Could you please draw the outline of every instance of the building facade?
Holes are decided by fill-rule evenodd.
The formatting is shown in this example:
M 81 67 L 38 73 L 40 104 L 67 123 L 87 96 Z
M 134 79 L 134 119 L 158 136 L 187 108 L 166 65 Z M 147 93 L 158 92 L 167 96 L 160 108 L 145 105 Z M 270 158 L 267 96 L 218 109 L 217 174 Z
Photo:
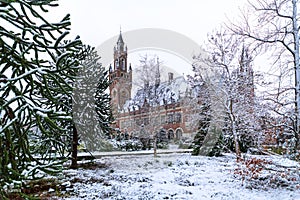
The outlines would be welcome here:
M 149 135 L 151 135 L 160 130 L 165 129 L 170 140 L 171 139 L 191 138 L 196 132 L 198 127 L 197 126 L 196 120 L 192 120 L 194 112 L 195 114 L 199 106 L 199 99 L 195 100 L 197 92 L 194 88 L 193 90 L 183 76 L 174 78 L 173 73 L 168 73 L 168 80 L 164 82 L 160 82 L 159 65 L 158 61 L 154 69 L 156 72 L 154 84 L 145 83 L 143 87 L 137 91 L 135 95 L 131 98 L 132 86 L 132 69 L 130 64 L 128 68 L 127 57 L 127 48 L 125 45 L 121 32 L 114 48 L 114 62 L 109 69 L 109 78 L 111 82 L 110 88 L 111 104 L 115 120 L 113 126 L 122 132 L 126 132 L 130 135 L 138 135 L 141 128 L 145 129 Z

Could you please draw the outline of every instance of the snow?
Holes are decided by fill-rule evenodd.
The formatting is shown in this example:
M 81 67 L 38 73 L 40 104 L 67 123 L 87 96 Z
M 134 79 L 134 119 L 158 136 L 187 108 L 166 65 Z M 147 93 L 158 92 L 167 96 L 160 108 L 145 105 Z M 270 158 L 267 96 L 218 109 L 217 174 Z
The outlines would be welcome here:
M 39 111 L 43 113 L 47 113 L 52 112 L 54 111 L 51 109 L 45 109 L 41 107 L 34 106 L 33 105 L 31 109 L 34 110 Z
M 187 91 L 191 91 L 195 97 L 196 95 L 195 88 L 193 91 L 190 87 L 187 81 L 183 76 L 180 76 L 175 78 L 171 81 L 167 81 L 160 83 L 160 84 L 157 88 L 153 85 L 152 85 L 146 90 L 150 90 L 147 93 L 144 88 L 138 90 L 132 99 L 127 101 L 123 107 L 123 110 L 127 111 L 129 109 L 130 111 L 137 110 L 141 107 L 143 107 L 145 99 L 146 97 L 148 104 L 156 106 L 156 102 L 159 102 L 159 105 L 163 105 L 166 103 L 168 104 L 179 101 L 181 97 L 183 97 Z
M 214 157 L 192 156 L 187 153 L 176 153 L 172 154 L 159 154 L 157 158 L 152 155 L 136 155 L 103 157 L 95 162 L 100 166 L 94 169 L 65 170 L 65 181 L 63 184 L 68 186 L 66 190 L 71 195 L 63 199 L 86 199 L 160 199 L 188 199 L 192 200 L 213 199 L 227 199 L 233 200 L 266 199 L 295 200 L 300 199 L 300 189 L 290 190 L 282 187 L 274 188 L 265 186 L 263 189 L 247 188 L 245 183 L 243 186 L 241 179 L 234 172 L 237 167 L 234 155 L 230 154 L 220 157 Z M 286 164 L 291 167 L 298 169 L 299 174 L 299 163 L 277 157 L 269 157 L 273 162 L 279 164 Z M 292 184 L 299 184 L 300 181 L 299 176 L 297 182 Z
M 1 133 L 6 129 L 12 125 L 10 124 L 12 124 L 17 121 L 17 118 L 16 117 L 14 118 L 6 123 L 6 124 L 4 127 L 1 123 L 0 129 L 0 133 Z
M 48 117 L 47 114 L 45 114 L 39 111 L 37 111 L 36 114 L 44 118 L 47 118 Z
M 39 67 L 41 68 L 35 68 L 23 73 L 19 76 L 12 78 L 7 79 L 7 81 L 15 81 L 20 80 L 27 76 L 34 74 L 38 71 L 39 73 L 44 74 L 47 72 L 43 71 L 47 69 L 45 68 Z
M 280 156 L 271 156 L 272 160 L 272 162 L 277 164 L 277 165 L 289 168 L 296 167 L 300 168 L 300 164 L 293 160 L 291 160 L 287 158 Z

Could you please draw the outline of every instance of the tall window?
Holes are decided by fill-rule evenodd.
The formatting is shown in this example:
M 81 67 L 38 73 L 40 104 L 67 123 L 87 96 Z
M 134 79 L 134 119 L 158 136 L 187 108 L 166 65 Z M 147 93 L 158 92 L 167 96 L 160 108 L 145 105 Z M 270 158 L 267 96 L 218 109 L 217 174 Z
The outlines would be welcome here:
M 181 129 L 177 129 L 176 132 L 176 139 L 181 139 L 182 135 L 182 130 Z
M 144 125 L 148 125 L 149 123 L 149 118 L 147 117 L 143 119 L 144 123 Z
M 113 98 L 116 98 L 117 92 L 116 90 L 113 90 Z
M 125 70 L 125 59 L 122 59 L 122 70 Z
M 168 123 L 173 123 L 173 114 L 168 114 Z
M 161 124 L 165 124 L 166 122 L 166 120 L 165 115 L 162 115 L 161 118 Z
M 119 62 L 118 59 L 116 59 L 115 64 L 116 68 L 120 67 L 119 66 Z
M 120 105 L 123 106 L 126 102 L 128 99 L 128 94 L 124 89 L 121 93 L 120 101 Z
M 181 113 L 177 113 L 176 112 L 174 121 L 177 123 L 181 123 Z

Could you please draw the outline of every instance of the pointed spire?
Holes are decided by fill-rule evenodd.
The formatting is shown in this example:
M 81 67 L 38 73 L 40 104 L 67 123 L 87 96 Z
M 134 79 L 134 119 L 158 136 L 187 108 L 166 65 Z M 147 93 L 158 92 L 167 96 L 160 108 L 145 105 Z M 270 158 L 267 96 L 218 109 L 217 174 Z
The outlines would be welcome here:
M 117 43 L 117 50 L 122 51 L 124 51 L 124 42 L 122 37 L 121 26 L 120 28 L 120 32 Z
M 251 68 L 251 64 L 250 66 L 252 58 L 249 54 L 249 50 L 246 46 L 245 48 L 245 44 L 243 44 L 242 50 L 239 63 L 240 65 L 240 72 L 243 72 L 248 73 L 252 70 Z
M 157 57 L 157 65 L 155 77 L 155 85 L 157 88 L 160 84 L 160 74 L 159 61 L 159 57 Z

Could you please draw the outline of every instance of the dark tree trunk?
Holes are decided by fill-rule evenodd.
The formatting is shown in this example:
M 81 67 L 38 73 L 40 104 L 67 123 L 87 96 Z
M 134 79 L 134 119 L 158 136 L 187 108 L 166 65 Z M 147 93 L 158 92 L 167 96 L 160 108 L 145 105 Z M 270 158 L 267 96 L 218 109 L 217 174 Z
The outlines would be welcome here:
M 77 167 L 78 150 L 78 133 L 76 128 L 74 124 L 73 127 L 72 142 L 72 153 L 71 164 L 70 168 L 73 169 L 77 169 L 78 165 Z

